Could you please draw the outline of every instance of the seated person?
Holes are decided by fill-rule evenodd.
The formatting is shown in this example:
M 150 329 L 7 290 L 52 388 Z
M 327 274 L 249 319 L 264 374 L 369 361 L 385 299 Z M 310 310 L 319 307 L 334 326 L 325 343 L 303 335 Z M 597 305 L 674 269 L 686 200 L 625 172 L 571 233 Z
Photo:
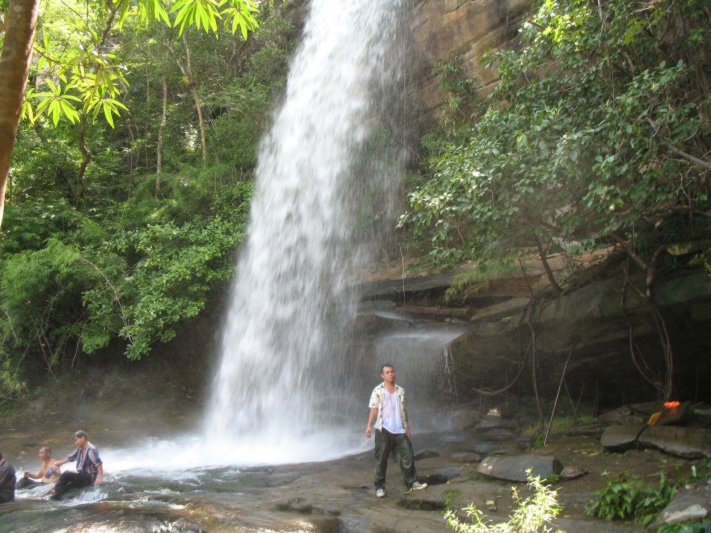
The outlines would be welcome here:
M 42 446 L 39 451 L 39 458 L 41 462 L 38 472 L 34 474 L 28 471 L 24 472 L 24 477 L 16 484 L 16 489 L 27 489 L 32 488 L 46 484 L 54 484 L 59 480 L 61 473 L 59 468 L 53 469 L 52 465 L 55 461 L 51 455 L 51 448 L 48 446 Z
M 89 486 L 93 484 L 98 485 L 103 482 L 103 464 L 101 459 L 95 446 L 89 442 L 87 433 L 83 431 L 77 431 L 73 436 L 74 442 L 77 447 L 75 451 L 66 458 L 53 463 L 52 467 L 58 470 L 59 466 L 71 462 L 76 461 L 76 468 L 77 472 L 63 472 L 57 482 L 51 499 L 58 500 L 68 491 L 75 488 L 79 488 Z
M 14 500 L 16 479 L 15 474 L 15 470 L 13 466 L 3 458 L 2 453 L 0 453 L 0 504 L 11 502 Z

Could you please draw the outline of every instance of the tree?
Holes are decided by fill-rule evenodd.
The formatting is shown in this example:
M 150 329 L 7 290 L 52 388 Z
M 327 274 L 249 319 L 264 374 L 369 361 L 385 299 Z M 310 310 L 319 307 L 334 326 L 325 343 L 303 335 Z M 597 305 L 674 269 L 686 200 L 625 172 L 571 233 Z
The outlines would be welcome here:
M 3 74 L 0 80 L 0 226 L 4 212 L 4 199 L 17 129 L 20 117 L 32 52 L 32 47 L 38 16 L 39 0 L 10 0 L 5 20 L 5 35 L 0 62 L 0 68 Z
M 118 114 L 121 106 L 116 99 L 120 91 L 121 76 L 114 58 L 102 52 L 116 17 L 121 27 L 129 14 L 137 14 L 145 21 L 159 20 L 170 26 L 178 27 L 181 35 L 189 25 L 218 34 L 218 20 L 233 33 L 240 30 L 244 38 L 257 27 L 255 15 L 258 10 L 253 0 L 168 0 L 165 6 L 158 0 L 142 0 L 132 9 L 130 0 L 107 0 L 106 4 L 92 5 L 93 10 L 105 8 L 110 12 L 102 34 L 88 28 L 95 45 L 91 51 L 73 49 L 59 57 L 48 55 L 47 43 L 38 50 L 49 66 L 56 68 L 59 77 L 68 72 L 73 72 L 73 79 L 61 87 L 50 79 L 49 92 L 34 95 L 42 98 L 36 113 L 52 112 L 55 124 L 61 114 L 72 120 L 76 119 L 80 124 L 79 137 L 83 158 L 77 177 L 76 197 L 81 199 L 83 174 L 92 157 L 84 142 L 87 118 L 91 112 L 96 116 L 101 110 L 109 123 L 113 125 L 112 114 Z M 21 114 L 22 101 L 31 59 L 35 28 L 37 23 L 38 0 L 11 0 L 6 19 L 6 33 L 2 54 L 3 76 L 0 81 L 0 226 L 4 207 L 5 193 L 17 128 Z M 24 113 L 30 118 L 35 119 L 30 103 L 26 102 Z M 82 103 L 80 115 L 73 107 L 75 100 Z M 100 75 L 104 69 L 109 76 Z M 174 13 L 173 22 L 168 13 Z M 71 94 L 72 89 L 80 94 Z

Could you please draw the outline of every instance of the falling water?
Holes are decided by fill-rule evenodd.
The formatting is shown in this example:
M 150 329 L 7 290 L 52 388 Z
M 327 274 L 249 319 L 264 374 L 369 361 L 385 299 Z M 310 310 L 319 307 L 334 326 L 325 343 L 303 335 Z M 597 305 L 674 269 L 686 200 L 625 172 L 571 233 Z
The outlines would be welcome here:
M 349 334 L 357 299 L 349 281 L 353 274 L 373 260 L 375 219 L 392 224 L 394 196 L 402 173 L 403 150 L 382 148 L 392 144 L 403 113 L 396 94 L 404 85 L 401 37 L 406 0 L 312 0 L 301 46 L 291 65 L 285 100 L 261 146 L 248 240 L 241 256 L 221 341 L 221 353 L 206 419 L 206 431 L 210 441 L 229 445 L 239 460 L 246 462 L 305 461 L 347 452 L 354 444 L 344 436 L 356 421 L 349 414 L 354 401 L 364 413 L 363 398 L 355 399 L 344 343 Z

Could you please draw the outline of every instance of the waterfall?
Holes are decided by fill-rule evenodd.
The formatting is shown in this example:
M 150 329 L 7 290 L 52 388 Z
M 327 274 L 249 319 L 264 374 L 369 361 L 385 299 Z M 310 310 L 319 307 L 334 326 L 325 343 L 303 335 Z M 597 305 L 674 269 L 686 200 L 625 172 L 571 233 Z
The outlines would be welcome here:
M 391 140 L 403 117 L 402 104 L 404 79 L 402 34 L 406 0 L 312 0 L 301 46 L 292 61 L 284 101 L 261 145 L 247 242 L 241 252 L 222 333 L 220 353 L 205 420 L 205 432 L 210 442 L 228 446 L 245 462 L 308 461 L 345 453 L 355 445 L 355 427 L 360 438 L 367 418 L 367 399 L 354 393 L 352 366 L 342 345 L 348 338 L 357 300 L 352 281 L 353 274 L 374 260 L 373 232 L 378 231 L 374 219 L 393 225 L 395 191 L 399 186 L 405 151 Z M 350 442 L 346 430 L 353 430 Z

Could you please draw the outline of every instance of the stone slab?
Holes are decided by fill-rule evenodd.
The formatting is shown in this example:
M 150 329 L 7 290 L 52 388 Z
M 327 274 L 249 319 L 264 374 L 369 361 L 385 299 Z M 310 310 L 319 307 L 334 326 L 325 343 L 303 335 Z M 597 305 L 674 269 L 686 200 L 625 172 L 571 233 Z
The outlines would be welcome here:
M 708 516 L 711 509 L 711 486 L 707 483 L 702 483 L 691 489 L 681 489 L 665 509 L 660 513 L 658 521 L 655 526 L 666 524 L 672 524 L 681 523 L 699 520 Z
M 639 425 L 632 425 L 610 426 L 606 428 L 601 437 L 601 445 L 607 449 L 614 452 L 624 451 L 634 447 L 638 438 L 647 426 L 641 424 Z
M 711 430 L 702 428 L 663 426 L 648 426 L 636 441 L 643 446 L 656 448 L 670 454 L 690 459 L 711 458 Z
M 485 458 L 477 468 L 479 473 L 493 478 L 517 482 L 527 482 L 527 469 L 532 469 L 532 476 L 544 479 L 552 475 L 560 475 L 563 469 L 563 465 L 554 457 L 525 454 L 514 456 L 495 456 Z

